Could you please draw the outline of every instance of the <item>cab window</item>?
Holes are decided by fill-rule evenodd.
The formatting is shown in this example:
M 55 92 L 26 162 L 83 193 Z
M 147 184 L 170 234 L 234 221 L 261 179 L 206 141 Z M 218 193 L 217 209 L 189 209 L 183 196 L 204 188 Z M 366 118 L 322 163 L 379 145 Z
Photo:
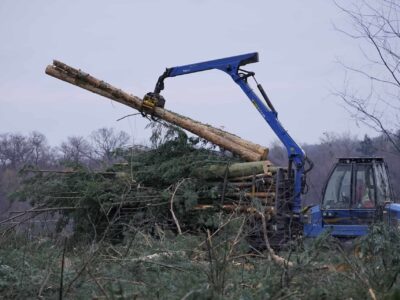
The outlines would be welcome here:
M 323 201 L 322 207 L 325 209 L 350 209 L 351 189 L 351 175 L 352 169 L 351 165 L 337 165 L 335 169 L 332 173 L 327 184 Z
M 386 202 L 390 202 L 391 200 L 390 190 L 388 177 L 386 171 L 385 165 L 383 163 L 381 164 L 376 164 L 375 167 L 376 180 L 377 192 L 377 203 L 383 204 Z
M 373 165 L 367 164 L 364 165 L 357 165 L 355 168 L 355 191 L 354 196 L 355 194 L 353 205 L 354 208 L 375 208 L 375 187 L 374 174 L 372 166 Z

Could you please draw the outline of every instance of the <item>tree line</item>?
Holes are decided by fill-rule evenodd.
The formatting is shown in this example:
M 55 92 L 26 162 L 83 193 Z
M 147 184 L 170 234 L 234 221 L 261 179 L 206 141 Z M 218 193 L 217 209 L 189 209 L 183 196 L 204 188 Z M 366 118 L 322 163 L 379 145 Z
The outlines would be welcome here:
M 50 146 L 46 137 L 40 132 L 34 131 L 26 135 L 18 133 L 6 133 L 0 134 L 0 163 L 1 169 L 16 169 L 20 168 L 24 165 L 30 165 L 40 167 L 47 167 L 58 163 L 63 164 L 67 163 L 84 164 L 88 166 L 95 166 L 99 164 L 110 164 L 116 157 L 116 151 L 127 146 L 130 138 L 126 132 L 122 131 L 117 131 L 112 128 L 101 128 L 92 132 L 88 138 L 81 136 L 70 136 L 58 146 L 54 147 Z
M 130 137 L 125 131 L 118 131 L 112 128 L 100 128 L 92 132 L 88 137 L 78 136 L 71 136 L 57 146 L 51 146 L 44 134 L 34 131 L 28 134 L 14 133 L 0 133 L 0 214 L 7 210 L 10 204 L 8 200 L 7 195 L 16 189 L 20 183 L 20 179 L 17 173 L 23 168 L 29 168 L 58 170 L 82 165 L 90 169 L 100 169 L 111 165 L 121 159 L 119 151 L 128 147 Z

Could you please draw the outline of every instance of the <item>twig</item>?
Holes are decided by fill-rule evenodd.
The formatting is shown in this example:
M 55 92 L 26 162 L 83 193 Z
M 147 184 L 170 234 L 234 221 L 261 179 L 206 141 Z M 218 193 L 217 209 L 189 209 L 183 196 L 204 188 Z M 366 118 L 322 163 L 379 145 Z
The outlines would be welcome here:
M 116 120 L 119 121 L 120 121 L 128 117 L 137 115 L 142 114 L 140 112 L 138 113 L 129 114 L 125 116 L 118 119 Z
M 190 291 L 184 295 L 181 299 L 181 300 L 185 300 L 188 299 L 189 296 L 195 292 L 195 290 L 192 290 Z
M 174 269 L 180 271 L 187 271 L 184 269 L 180 268 L 176 266 L 166 264 L 155 261 L 153 260 L 158 259 L 164 257 L 172 257 L 173 254 L 177 255 L 184 256 L 186 255 L 184 251 L 177 251 L 176 253 L 166 252 L 152 254 L 131 259 L 121 259 L 117 258 L 109 259 L 103 259 L 106 261 L 121 261 L 137 263 L 139 262 L 148 263 L 159 265 L 168 268 Z
M 130 259 L 120 259 L 116 258 L 112 259 L 105 259 L 108 260 L 115 261 L 117 260 L 133 262 L 139 262 L 144 261 L 149 262 L 149 261 L 161 258 L 166 257 L 168 258 L 174 256 L 172 255 L 186 256 L 186 253 L 183 251 L 176 251 L 175 253 L 173 252 L 166 252 L 156 253 L 148 255 Z
M 179 235 L 182 235 L 182 232 L 178 219 L 177 219 L 173 209 L 173 203 L 175 195 L 177 191 L 182 184 L 186 179 L 182 179 L 176 186 L 174 191 L 171 197 L 170 202 L 170 211 L 173 219 L 176 225 Z
M 98 277 L 98 279 L 109 281 L 121 281 L 129 283 L 135 285 L 140 285 L 145 286 L 146 284 L 144 282 L 128 280 L 128 279 L 116 277 Z
M 341 253 L 343 257 L 349 265 L 353 270 L 356 276 L 365 284 L 368 289 L 368 293 L 370 296 L 372 300 L 377 300 L 376 294 L 375 293 L 369 282 L 368 278 L 362 276 L 354 266 L 345 253 L 341 247 L 337 247 L 337 248 Z
M 51 273 L 51 268 L 49 267 L 50 265 L 50 263 L 47 269 L 47 274 L 41 285 L 39 290 L 38 293 L 37 297 L 40 299 L 43 299 L 43 296 L 41 295 L 50 277 Z
M 101 238 L 98 243 L 99 247 L 92 252 L 86 262 L 83 263 L 83 265 L 72 280 L 69 283 L 66 290 L 65 291 L 65 295 L 67 295 L 74 283 L 81 275 L 86 269 L 89 264 L 94 260 L 96 255 L 99 250 L 101 245 L 102 245 L 105 238 L 108 233 L 110 226 L 109 224 L 106 229 L 105 229 Z
M 242 224 L 241 225 L 237 233 L 233 242 L 229 251 L 229 253 L 227 257 L 230 258 L 231 258 L 232 253 L 234 249 L 234 248 L 239 241 L 240 235 L 242 234 L 244 225 L 245 225 L 246 218 L 243 218 Z
M 186 270 L 172 265 L 169 265 L 158 262 L 150 261 L 143 260 L 142 262 L 147 263 L 155 264 L 163 267 L 174 269 L 179 271 L 186 272 Z
M 6 223 L 17 218 L 26 214 L 34 210 L 44 206 L 45 204 L 41 205 L 38 205 L 40 206 L 33 207 L 30 209 L 20 213 L 19 214 L 14 216 L 1 221 L 0 220 L 0 224 Z
M 213 270 L 214 270 L 213 265 L 212 245 L 212 242 L 210 232 L 208 228 L 207 231 L 207 235 L 206 239 L 207 251 L 209 259 L 210 269 L 210 274 L 211 278 L 210 278 L 213 283 L 215 283 L 214 273 Z
M 222 193 L 221 198 L 221 205 L 223 205 L 224 204 L 226 189 L 228 181 L 229 167 L 229 161 L 226 166 L 224 177 Z
M 96 253 L 96 249 L 89 258 L 83 265 L 81 269 L 79 270 L 75 276 L 69 283 L 65 291 L 65 295 L 67 295 L 69 291 L 72 287 L 72 286 L 76 280 L 77 280 L 94 258 Z
M 104 288 L 92 274 L 89 267 L 86 268 L 86 269 L 89 275 L 93 280 L 96 284 L 107 300 L 110 299 L 107 294 Z
M 27 211 L 12 211 L 9 213 L 22 213 L 24 214 L 28 213 L 41 212 L 53 211 L 62 210 L 70 210 L 83 209 L 87 209 L 87 207 L 52 207 L 50 208 L 37 209 L 33 210 L 31 209 Z
M 87 173 L 83 171 L 69 170 L 50 170 L 44 169 L 40 170 L 34 169 L 25 169 L 23 170 L 27 172 L 40 173 L 46 173 L 65 174 L 84 174 Z M 117 175 L 122 172 L 93 172 L 93 174 L 106 175 L 104 176 L 111 175 Z
M 64 267 L 65 260 L 66 244 L 66 239 L 65 237 L 64 242 L 62 255 L 61 266 L 60 284 L 59 295 L 59 300 L 62 300 L 63 298 L 63 285 Z
M 35 214 L 31 214 L 31 216 L 25 219 L 18 222 L 13 222 L 12 225 L 5 229 L 1 231 L 0 231 L 2 236 L 4 236 L 14 228 L 21 224 L 22 224 L 34 218 L 43 213 L 44 212 L 35 212 Z M 4 221 L 7 221 L 11 219 L 16 219 L 14 218 L 19 217 L 24 215 L 26 214 L 25 212 L 23 213 L 13 217 L 6 220 Z
M 297 291 L 295 291 L 279 298 L 278 299 L 278 300 L 282 300 L 290 298 L 293 296 L 298 294 L 299 292 Z
M 265 244 L 270 257 L 271 257 L 274 262 L 279 265 L 285 267 L 293 267 L 293 263 L 280 256 L 276 255 L 274 251 L 270 245 L 267 233 L 266 221 L 264 213 L 259 213 L 260 216 L 262 220 L 262 226 Z
M 46 269 L 46 276 L 43 281 L 38 292 L 37 298 L 38 297 L 39 299 L 43 299 L 43 296 L 41 295 L 49 279 L 52 272 L 52 271 L 51 267 L 54 261 L 54 260 L 49 258 L 48 263 Z
M 190 291 L 181 298 L 181 300 L 184 300 L 189 299 L 189 296 L 196 292 L 200 292 L 204 290 L 201 287 L 200 289 L 192 290 Z M 209 285 L 208 283 L 205 287 L 205 290 L 209 289 Z
M 227 221 L 225 223 L 218 227 L 218 229 L 213 232 L 210 236 L 210 238 L 211 238 L 219 232 L 219 231 L 233 220 L 239 219 L 240 217 L 233 219 L 234 213 L 232 213 L 229 217 Z M 206 240 L 202 242 L 195 248 L 197 248 L 201 247 L 205 242 L 206 244 Z

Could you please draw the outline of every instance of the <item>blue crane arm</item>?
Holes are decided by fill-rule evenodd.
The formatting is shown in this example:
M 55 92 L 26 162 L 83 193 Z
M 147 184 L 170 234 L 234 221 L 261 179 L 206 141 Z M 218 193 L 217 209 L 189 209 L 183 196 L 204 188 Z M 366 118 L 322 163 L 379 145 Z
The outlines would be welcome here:
M 167 68 L 165 72 L 159 78 L 154 91 L 155 94 L 159 94 L 164 88 L 164 82 L 163 82 L 165 78 L 178 76 L 188 74 L 209 70 L 214 69 L 218 69 L 228 73 L 237 71 L 240 66 L 245 65 L 251 63 L 258 62 L 258 53 L 251 53 L 225 58 L 219 59 L 203 62 L 175 67 L 171 68 Z
M 258 62 L 258 53 L 250 53 L 241 55 L 203 62 L 170 68 L 167 68 L 165 72 L 161 75 L 156 85 L 154 93 L 159 94 L 164 88 L 164 79 L 177 76 L 198 72 L 214 69 L 220 70 L 228 74 L 240 87 L 250 100 L 286 148 L 288 155 L 290 169 L 293 162 L 295 167 L 294 184 L 294 197 L 292 205 L 292 211 L 298 214 L 301 210 L 301 197 L 305 173 L 305 168 L 304 168 L 306 157 L 304 152 L 301 148 L 292 138 L 279 121 L 275 110 L 260 84 L 257 85 L 265 101 L 265 104 L 256 93 L 251 88 L 247 82 L 247 78 L 254 75 L 254 73 L 240 69 L 241 66 L 251 63 Z

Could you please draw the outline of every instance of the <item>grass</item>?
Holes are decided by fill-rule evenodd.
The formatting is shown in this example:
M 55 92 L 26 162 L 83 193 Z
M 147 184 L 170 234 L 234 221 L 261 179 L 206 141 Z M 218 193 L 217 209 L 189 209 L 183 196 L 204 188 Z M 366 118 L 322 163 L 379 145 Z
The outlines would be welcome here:
M 372 230 L 370 235 L 358 241 L 360 251 L 357 255 L 346 253 L 337 241 L 327 236 L 311 241 L 301 248 L 278 253 L 294 263 L 293 267 L 279 266 L 269 259 L 267 253 L 250 252 L 246 242 L 241 235 L 233 234 L 237 224 L 222 229 L 219 233 L 208 238 L 205 233 L 176 235 L 170 232 L 159 231 L 156 235 L 145 234 L 139 231 L 134 234 L 127 234 L 123 243 L 115 245 L 104 242 L 92 243 L 79 243 L 61 238 L 53 239 L 42 237 L 30 238 L 26 235 L 13 233 L 2 237 L 0 245 L 0 294 L 2 299 L 58 299 L 60 293 L 62 264 L 64 264 L 62 291 L 63 299 L 372 299 L 370 288 L 378 299 L 397 299 L 399 283 L 397 277 L 400 270 L 400 251 L 396 251 L 400 243 L 397 233 L 388 233 Z M 61 258 L 66 240 L 64 262 Z

